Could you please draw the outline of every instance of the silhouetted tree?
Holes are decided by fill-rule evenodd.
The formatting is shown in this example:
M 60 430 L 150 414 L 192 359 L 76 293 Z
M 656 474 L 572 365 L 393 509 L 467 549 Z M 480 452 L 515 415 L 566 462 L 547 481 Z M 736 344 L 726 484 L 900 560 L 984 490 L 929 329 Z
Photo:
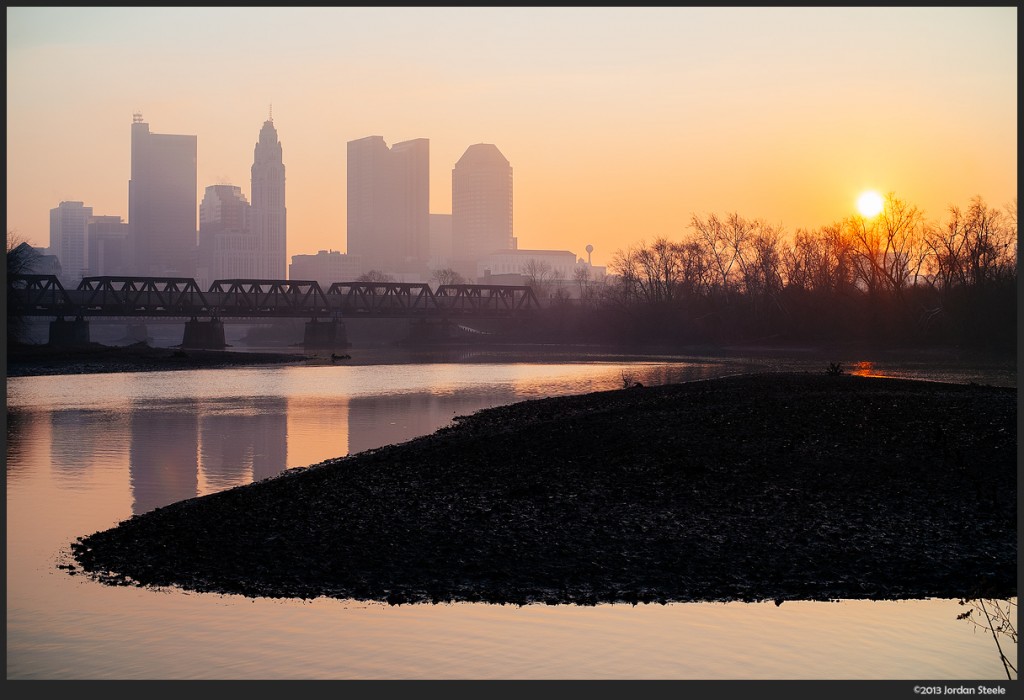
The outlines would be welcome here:
M 387 274 L 382 271 L 374 269 L 362 274 L 356 278 L 356 282 L 381 283 L 390 283 L 395 282 L 395 278 L 391 275 Z
M 598 322 L 578 323 L 605 337 L 641 341 L 735 342 L 772 337 L 782 340 L 898 343 L 953 342 L 1000 350 L 1014 347 L 1016 322 L 1016 201 L 1004 211 L 993 210 L 977 197 L 965 211 L 953 208 L 944 228 L 925 222 L 921 210 L 889 193 L 879 217 L 853 217 L 812 230 L 798 230 L 790 239 L 782 228 L 736 214 L 691 216 L 690 234 L 678 242 L 662 237 L 615 251 L 608 269 L 613 274 L 589 311 L 602 317 Z M 533 268 L 534 285 L 540 270 Z
M 981 286 L 1012 274 L 1016 264 L 1016 208 L 1004 212 L 990 208 L 978 195 L 971 202 L 966 211 L 954 206 L 949 208 L 949 217 L 944 226 L 929 228 L 926 238 L 926 244 L 935 260 L 937 285 L 944 289 L 959 287 Z
M 927 253 L 924 243 L 923 215 L 917 207 L 910 205 L 890 192 L 886 197 L 882 213 L 871 219 L 861 216 L 848 218 L 846 228 L 851 240 L 855 265 L 859 278 L 865 285 L 869 293 L 888 291 L 900 296 L 907 286 L 917 282 Z
M 586 302 L 590 297 L 590 292 L 589 285 L 591 276 L 589 267 L 581 264 L 576 267 L 573 272 L 573 280 L 577 283 L 579 290 L 579 297 L 582 303 Z
M 530 259 L 525 264 L 523 268 L 523 274 L 526 279 L 526 284 L 532 288 L 539 301 L 544 302 L 548 296 L 548 287 L 553 278 L 553 271 L 550 264 L 544 261 L 535 259 Z
M 980 629 L 987 631 L 992 635 L 1001 662 L 1009 680 L 1015 680 L 1017 676 L 1017 668 L 1014 662 L 1017 658 L 1016 649 L 1018 638 L 1016 625 L 1017 615 L 1017 600 L 979 599 L 960 600 L 959 604 L 969 609 L 958 615 L 957 619 L 966 620 Z
M 750 224 L 742 217 L 734 213 L 723 219 L 712 213 L 703 219 L 696 215 L 692 215 L 690 227 L 701 244 L 715 274 L 715 286 L 727 304 L 742 282 L 743 256 L 751 230 Z
M 459 273 L 451 268 L 445 268 L 434 270 L 431 275 L 431 280 L 440 286 L 449 285 L 466 284 L 466 279 Z
M 5 253 L 5 275 L 4 284 L 6 288 L 12 275 L 32 274 L 41 254 L 13 231 L 8 231 Z M 28 326 L 28 320 L 12 305 L 12 300 L 8 294 L 7 309 L 7 330 L 8 342 L 18 343 L 24 340 Z

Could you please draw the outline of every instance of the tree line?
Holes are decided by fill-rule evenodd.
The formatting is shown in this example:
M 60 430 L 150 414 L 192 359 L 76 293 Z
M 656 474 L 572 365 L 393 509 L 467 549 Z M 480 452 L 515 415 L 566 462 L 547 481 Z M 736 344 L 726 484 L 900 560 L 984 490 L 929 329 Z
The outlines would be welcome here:
M 999 210 L 975 196 L 966 207 L 951 206 L 941 224 L 928 222 L 918 208 L 890 193 L 885 199 L 883 212 L 874 217 L 855 216 L 811 230 L 799 229 L 791 236 L 780 226 L 736 214 L 691 216 L 688 232 L 677 241 L 664 237 L 616 251 L 609 266 L 610 282 L 597 288 L 579 279 L 584 303 L 574 312 L 556 299 L 548 311 L 548 329 L 604 340 L 685 344 L 862 342 L 909 345 L 953 344 L 1003 350 L 1016 347 L 1017 224 L 1015 202 Z

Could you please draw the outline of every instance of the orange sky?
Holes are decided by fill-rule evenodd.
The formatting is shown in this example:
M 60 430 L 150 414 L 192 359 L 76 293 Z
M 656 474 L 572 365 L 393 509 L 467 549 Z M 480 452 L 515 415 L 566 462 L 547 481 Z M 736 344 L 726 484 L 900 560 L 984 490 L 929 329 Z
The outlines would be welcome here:
M 825 225 L 855 213 L 855 199 L 865 187 L 894 193 L 941 221 L 949 205 L 964 206 L 977 194 L 996 207 L 1014 202 L 1017 190 L 1017 8 L 1011 7 L 945 8 L 618 8 L 488 7 L 281 8 L 7 8 L 7 229 L 22 240 L 49 245 L 49 210 L 65 200 L 82 201 L 97 214 L 127 216 L 131 114 L 140 110 L 154 133 L 198 135 L 198 200 L 208 184 L 235 183 L 249 197 L 253 148 L 271 103 L 287 171 L 288 255 L 346 249 L 346 142 L 380 134 L 389 145 L 416 137 L 430 139 L 431 213 L 451 212 L 451 168 L 470 144 L 493 142 L 510 161 L 514 175 L 514 232 L 521 248 L 569 249 L 581 257 L 592 243 L 594 264 L 607 265 L 614 251 L 655 237 L 682 238 L 692 215 L 735 212 L 793 229 Z

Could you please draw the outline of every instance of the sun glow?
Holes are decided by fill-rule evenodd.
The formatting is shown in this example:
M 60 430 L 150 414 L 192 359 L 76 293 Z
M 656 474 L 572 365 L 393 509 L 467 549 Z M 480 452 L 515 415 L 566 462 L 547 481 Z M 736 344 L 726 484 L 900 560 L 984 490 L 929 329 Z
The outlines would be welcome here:
M 862 193 L 857 200 L 857 208 L 860 214 L 867 218 L 871 218 L 879 214 L 884 209 L 884 201 L 881 195 L 874 191 L 870 190 Z

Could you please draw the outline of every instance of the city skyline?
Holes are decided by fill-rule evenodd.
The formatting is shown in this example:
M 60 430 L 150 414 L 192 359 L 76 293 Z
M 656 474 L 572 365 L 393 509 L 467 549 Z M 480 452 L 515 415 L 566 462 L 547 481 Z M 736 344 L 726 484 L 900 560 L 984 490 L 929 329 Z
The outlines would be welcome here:
M 81 201 L 99 214 L 128 216 L 129 147 L 125 125 L 139 111 L 157 133 L 198 135 L 197 203 L 209 184 L 248 185 L 253 129 L 272 108 L 288 166 L 288 256 L 347 249 L 345 143 L 372 134 L 384 134 L 390 144 L 422 138 L 430 140 L 430 214 L 451 213 L 451 169 L 471 143 L 494 143 L 516 169 L 515 234 L 522 249 L 566 249 L 581 257 L 590 243 L 595 264 L 608 264 L 615 250 L 662 236 L 677 239 L 686 234 L 692 214 L 735 212 L 783 226 L 787 231 L 824 226 L 856 213 L 855 200 L 866 189 L 895 193 L 937 221 L 978 194 L 997 208 L 1016 197 L 1016 8 L 244 8 L 8 8 L 8 232 L 39 247 L 48 245 L 48 212 L 63 201 Z M 231 81 L 203 81 L 204 71 L 218 64 L 235 65 Z M 186 59 L 177 48 L 184 42 L 196 47 Z

